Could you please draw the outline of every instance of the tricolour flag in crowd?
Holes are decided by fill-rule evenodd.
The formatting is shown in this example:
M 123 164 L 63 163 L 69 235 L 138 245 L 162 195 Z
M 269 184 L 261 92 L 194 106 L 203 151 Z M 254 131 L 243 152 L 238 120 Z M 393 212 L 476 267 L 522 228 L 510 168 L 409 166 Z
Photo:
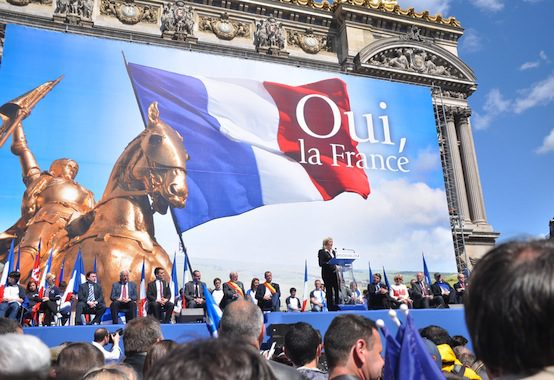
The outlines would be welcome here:
M 384 380 L 437 380 L 445 378 L 437 364 L 433 360 L 414 323 L 412 317 L 408 313 L 405 323 L 399 327 L 395 339 L 384 328 L 383 332 L 386 338 L 385 365 L 383 376 Z
M 424 254 L 422 252 L 423 266 L 423 270 L 425 281 L 429 287 L 432 284 L 430 275 L 425 258 Z
M 177 268 L 176 267 L 177 262 L 176 261 L 176 253 L 174 253 L 173 263 L 172 267 L 170 285 L 171 294 L 170 301 L 171 303 L 175 304 L 175 300 L 179 293 L 178 288 Z
M 219 336 L 217 330 L 222 316 L 222 312 L 219 306 L 215 301 L 212 295 L 205 284 L 203 286 L 204 290 L 204 294 L 206 305 L 206 313 L 207 321 L 206 319 L 207 326 L 210 332 L 213 337 Z
M 40 248 L 41 244 L 39 240 L 38 250 L 37 254 L 34 260 L 33 267 L 31 274 L 31 279 L 38 283 L 39 283 L 40 279 L 40 263 L 41 259 L 40 254 Z
M 141 274 L 140 289 L 139 294 L 138 313 L 140 317 L 143 317 L 147 315 L 146 309 L 147 305 L 146 285 L 145 270 L 145 263 L 143 258 L 143 262 Z
M 308 309 L 310 298 L 309 294 L 308 281 L 308 279 L 307 260 L 305 260 L 304 282 L 303 300 L 301 310 L 303 312 L 307 311 Z
M 52 261 L 53 249 L 51 249 L 49 256 L 49 257 L 45 266 L 43 269 L 42 275 L 38 286 L 39 292 L 39 297 L 42 297 L 41 298 L 45 296 L 45 291 L 47 283 L 46 282 L 46 275 L 50 272 L 51 264 L 52 266 Z
M 66 289 L 62 298 L 63 302 L 70 302 L 72 295 L 78 295 L 79 286 L 87 281 L 86 280 L 84 268 L 84 264 L 82 259 L 82 255 L 80 249 L 79 249 L 74 265 L 71 276 L 68 282 Z
M 192 158 L 187 164 L 187 182 L 190 194 L 185 209 L 174 209 L 174 218 L 178 231 L 182 232 L 213 219 L 240 214 L 265 205 L 296 202 L 329 200 L 344 192 L 355 192 L 366 199 L 370 192 L 368 177 L 363 169 L 347 163 L 347 154 L 338 155 L 333 153 L 333 149 L 358 153 L 358 143 L 350 137 L 347 113 L 351 111 L 346 83 L 337 78 L 296 86 L 270 82 L 260 82 L 248 79 L 194 77 L 130 63 L 127 67 L 143 117 L 146 121 L 148 106 L 157 100 L 162 120 L 179 132 L 184 137 L 184 145 Z
M 2 274 L 0 278 L 0 300 L 3 299 L 4 295 L 4 288 L 6 284 L 7 286 L 8 280 L 8 275 L 11 271 L 14 264 L 14 240 L 12 240 L 6 261 L 5 261 Z

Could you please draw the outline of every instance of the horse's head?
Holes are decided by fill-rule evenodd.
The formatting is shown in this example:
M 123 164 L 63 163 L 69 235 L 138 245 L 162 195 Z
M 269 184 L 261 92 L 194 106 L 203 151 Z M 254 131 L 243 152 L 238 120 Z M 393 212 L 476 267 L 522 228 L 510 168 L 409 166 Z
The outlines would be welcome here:
M 162 214 L 166 214 L 168 206 L 184 208 L 188 193 L 188 188 L 186 182 L 186 162 L 189 158 L 183 143 L 183 139 L 180 134 L 161 120 L 156 102 L 152 102 L 148 110 L 148 125 L 146 129 L 141 135 L 140 146 L 146 160 L 147 165 L 141 169 L 146 190 L 152 199 L 152 206 L 154 210 Z

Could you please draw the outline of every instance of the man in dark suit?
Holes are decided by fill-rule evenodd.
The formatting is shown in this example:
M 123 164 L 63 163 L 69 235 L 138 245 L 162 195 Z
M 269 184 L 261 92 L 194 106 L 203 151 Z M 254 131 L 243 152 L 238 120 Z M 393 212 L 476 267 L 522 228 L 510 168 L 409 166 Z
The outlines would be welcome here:
M 272 282 L 272 274 L 270 271 L 266 271 L 264 275 L 266 282 L 265 282 L 257 287 L 255 297 L 258 301 L 258 306 L 265 312 L 276 311 L 280 311 L 280 295 L 281 297 L 280 289 L 278 284 Z
M 448 304 L 455 303 L 455 292 L 451 285 L 448 282 L 444 281 L 442 276 L 439 272 L 434 274 L 435 282 L 431 287 L 432 292 L 435 297 L 440 297 L 443 299 L 445 308 L 449 308 Z
M 186 308 L 205 308 L 205 304 L 204 289 L 206 287 L 205 283 L 201 281 L 201 273 L 198 269 L 193 272 L 193 280 L 186 283 L 184 287 L 184 293 L 186 301 Z
M 112 302 L 110 306 L 113 324 L 118 324 L 118 314 L 120 310 L 126 311 L 126 323 L 135 318 L 136 316 L 137 306 L 136 302 L 138 298 L 137 291 L 137 285 L 133 282 L 129 282 L 129 270 L 124 270 L 120 272 L 120 281 L 113 283 L 110 298 Z
M 424 276 L 422 272 L 418 272 L 416 275 L 416 281 L 412 285 L 412 290 L 411 294 L 413 298 L 414 304 L 414 308 L 422 309 L 423 308 L 429 308 L 432 306 L 439 308 L 443 308 L 445 307 L 443 298 L 440 296 L 434 296 L 428 284 L 424 280 Z
M 321 267 L 322 277 L 326 290 L 326 297 L 327 307 L 329 311 L 334 311 L 338 310 L 338 304 L 340 303 L 339 292 L 339 288 L 336 265 L 328 264 L 331 259 L 335 258 L 336 254 L 333 248 L 333 239 L 329 237 L 323 240 L 323 248 L 318 251 L 318 256 L 319 266 Z
M 388 309 L 391 305 L 389 295 L 389 290 L 385 284 L 381 282 L 381 274 L 375 273 L 373 276 L 373 282 L 368 285 L 368 310 L 383 309 Z
M 84 319 L 82 314 L 94 314 L 95 316 L 93 320 L 88 323 L 91 324 L 100 324 L 101 319 L 106 309 L 102 288 L 97 283 L 97 274 L 91 271 L 86 273 L 86 282 L 80 285 L 78 292 L 78 301 L 76 307 L 75 325 L 80 325 L 84 324 Z
M 173 312 L 174 304 L 170 301 L 171 295 L 169 284 L 165 279 L 165 270 L 158 266 L 154 271 L 155 277 L 156 279 L 148 284 L 147 289 L 148 310 L 148 314 L 152 315 L 162 323 L 169 323 Z
M 220 304 L 221 308 L 223 309 L 229 304 L 239 299 L 245 299 L 245 292 L 244 287 L 242 282 L 238 281 L 238 272 L 231 272 L 229 276 L 231 280 L 223 284 L 223 296 L 222 300 Z
M 454 289 L 456 293 L 456 301 L 459 305 L 464 303 L 464 297 L 465 291 L 468 286 L 468 284 L 465 279 L 465 275 L 463 273 L 459 273 L 457 277 L 458 277 L 458 282 L 453 285 Z

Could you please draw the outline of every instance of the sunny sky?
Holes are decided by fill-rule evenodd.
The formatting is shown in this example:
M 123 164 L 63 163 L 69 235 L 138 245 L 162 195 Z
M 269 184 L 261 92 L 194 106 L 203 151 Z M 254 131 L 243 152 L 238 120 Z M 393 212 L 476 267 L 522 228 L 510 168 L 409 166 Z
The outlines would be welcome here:
M 554 217 L 554 177 L 551 172 L 554 161 L 554 47 L 549 15 L 554 11 L 554 1 L 548 0 L 398 0 L 402 8 L 414 7 L 418 11 L 429 10 L 431 14 L 439 13 L 446 17 L 453 16 L 459 19 L 466 33 L 460 41 L 459 56 L 475 71 L 479 87 L 469 100 L 473 113 L 472 124 L 489 223 L 502 234 L 500 240 L 522 237 L 543 237 L 548 234 L 548 221 Z

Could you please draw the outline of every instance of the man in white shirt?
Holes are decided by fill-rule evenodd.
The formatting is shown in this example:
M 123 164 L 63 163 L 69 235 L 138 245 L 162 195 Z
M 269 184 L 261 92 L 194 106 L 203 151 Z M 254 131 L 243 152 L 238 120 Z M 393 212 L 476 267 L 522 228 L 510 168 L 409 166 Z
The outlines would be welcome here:
M 111 334 L 104 328 L 100 328 L 95 330 L 94 337 L 94 341 L 91 343 L 96 347 L 103 353 L 105 360 L 105 364 L 119 363 L 121 356 L 121 350 L 119 346 L 120 336 L 119 332 Z M 111 351 L 106 350 L 105 348 L 108 344 L 112 344 L 112 348 Z
M 316 288 L 312 291 L 310 293 L 311 310 L 314 312 L 323 312 L 326 308 L 326 293 L 322 290 L 321 285 L 321 280 L 316 280 L 314 284 Z
M 13 320 L 17 319 L 17 313 L 25 297 L 25 291 L 23 287 L 17 284 L 20 278 L 20 273 L 16 271 L 13 271 L 8 274 L 8 284 L 4 288 L 4 292 L 3 297 L 0 301 L 0 317 L 5 317 Z

